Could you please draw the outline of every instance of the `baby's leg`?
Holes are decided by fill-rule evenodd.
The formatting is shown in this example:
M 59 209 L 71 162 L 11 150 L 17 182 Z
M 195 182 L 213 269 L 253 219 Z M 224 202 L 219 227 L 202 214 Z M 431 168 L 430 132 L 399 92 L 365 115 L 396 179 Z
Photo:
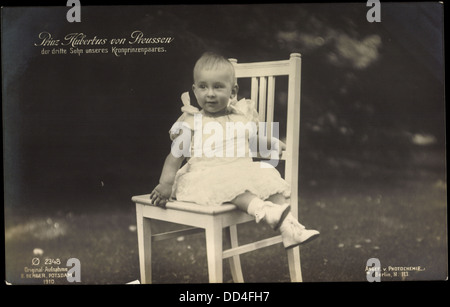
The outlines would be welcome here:
M 291 213 L 288 213 L 282 224 L 280 226 L 280 230 L 282 237 L 283 244 L 285 248 L 292 248 L 299 245 L 310 241 L 313 239 L 318 237 L 319 233 L 317 230 L 306 229 L 306 227 L 299 222 Z M 271 196 L 268 200 L 274 203 L 281 204 L 287 203 L 287 199 L 281 194 L 276 194 Z
M 273 202 L 271 203 L 282 205 L 286 203 L 287 203 L 286 197 L 284 197 L 284 195 L 280 193 L 276 193 L 278 194 L 271 195 L 267 200 Z
M 257 197 L 256 195 L 250 192 L 247 191 L 235 197 L 231 202 L 237 206 L 240 210 L 245 211 L 247 212 L 250 202 Z
M 281 202 L 279 204 L 275 204 L 270 201 L 265 201 L 259 198 L 254 194 L 248 191 L 241 194 L 234 198 L 231 202 L 236 205 L 239 209 L 248 213 L 256 218 L 256 222 L 258 223 L 263 220 L 272 228 L 276 230 L 280 227 L 290 210 L 290 206 L 285 201 L 281 203 L 282 199 L 276 199 Z
M 252 193 L 247 191 L 239 195 L 234 199 L 231 202 L 237 206 L 240 209 L 247 212 L 249 203 L 255 198 L 257 198 L 257 196 L 256 195 Z M 272 195 L 266 200 L 276 204 L 282 205 L 286 203 L 287 203 L 287 201 L 283 194 L 279 193 L 277 194 Z
M 275 204 L 283 205 L 284 204 L 288 203 L 288 201 L 284 195 L 280 193 L 276 193 L 278 194 L 271 195 L 267 200 Z M 289 219 L 293 219 L 293 217 L 291 213 L 289 213 L 288 216 Z M 300 224 L 302 228 L 306 228 L 304 226 Z
M 239 195 L 234 199 L 232 201 L 238 208 L 248 213 L 256 218 L 256 222 L 263 220 L 271 227 L 275 230 L 280 228 L 284 247 L 287 248 L 291 248 L 303 243 L 307 242 L 315 238 L 319 235 L 319 231 L 306 229 L 303 225 L 298 222 L 290 212 L 290 207 L 285 197 L 281 194 L 275 194 L 271 196 L 266 201 L 260 200 L 254 193 L 246 192 Z

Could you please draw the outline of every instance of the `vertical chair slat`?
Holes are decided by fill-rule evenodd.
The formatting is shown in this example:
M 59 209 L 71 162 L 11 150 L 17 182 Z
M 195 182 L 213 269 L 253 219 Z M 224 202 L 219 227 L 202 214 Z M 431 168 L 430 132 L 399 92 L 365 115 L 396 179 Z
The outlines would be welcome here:
M 257 103 L 258 99 L 258 79 L 256 77 L 252 77 L 251 82 L 251 100 Z M 256 104 L 255 107 L 257 107 Z
M 265 116 L 267 91 L 267 78 L 262 76 L 261 78 L 260 76 L 259 94 L 259 98 L 258 103 L 259 107 L 258 108 L 259 118 L 261 122 L 265 122 Z
M 266 118 L 268 133 L 272 133 L 272 124 L 274 117 L 274 107 L 275 87 L 275 78 L 274 76 L 270 76 L 269 75 L 268 80 L 267 109 L 267 114 Z

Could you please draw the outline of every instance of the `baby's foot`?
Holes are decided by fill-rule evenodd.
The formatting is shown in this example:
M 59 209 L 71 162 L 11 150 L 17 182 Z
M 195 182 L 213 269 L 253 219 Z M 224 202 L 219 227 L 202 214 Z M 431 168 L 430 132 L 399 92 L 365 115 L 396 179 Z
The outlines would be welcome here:
M 282 237 L 283 244 L 286 249 L 295 247 L 301 244 L 309 242 L 314 239 L 317 238 L 320 233 L 316 230 L 311 230 L 307 229 L 302 225 L 290 214 L 289 214 L 281 225 L 280 230 Z
M 279 228 L 290 211 L 290 205 L 287 203 L 283 205 L 278 205 L 273 203 L 269 201 L 265 201 L 264 203 L 255 213 L 256 222 L 258 223 L 263 219 L 273 230 L 278 230 Z

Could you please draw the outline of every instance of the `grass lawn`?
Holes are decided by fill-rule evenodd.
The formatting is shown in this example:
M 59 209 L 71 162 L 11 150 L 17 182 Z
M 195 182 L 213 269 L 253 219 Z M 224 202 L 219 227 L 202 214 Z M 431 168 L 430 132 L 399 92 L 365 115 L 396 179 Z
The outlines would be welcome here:
M 379 258 L 381 265 L 390 275 L 381 277 L 381 281 L 418 280 L 444 280 L 447 276 L 447 218 L 445 177 L 442 173 L 423 168 L 398 171 L 394 177 L 388 170 L 379 172 L 376 178 L 356 179 L 349 176 L 325 176 L 319 173 L 300 182 L 299 212 L 301 220 L 306 226 L 320 230 L 321 235 L 318 239 L 301 247 L 301 259 L 304 282 L 352 281 L 366 281 L 365 265 L 369 258 Z M 67 268 L 66 263 L 69 258 L 79 258 L 81 265 L 81 284 L 122 284 L 139 279 L 138 251 L 134 205 L 130 202 L 130 198 L 117 200 L 123 206 L 113 205 L 114 209 L 106 210 L 108 204 L 95 204 L 97 209 L 87 211 L 64 209 L 48 212 L 21 214 L 6 212 L 5 229 L 6 280 L 13 284 L 44 284 L 44 278 L 34 278 L 28 270 L 41 267 L 54 267 Z M 208 283 L 204 235 L 198 234 L 192 236 L 157 242 L 155 246 L 153 270 L 154 282 L 162 284 L 173 283 Z M 289 282 L 286 253 L 280 244 L 241 256 L 245 282 Z M 248 223 L 239 227 L 241 243 L 272 234 L 272 230 L 261 224 Z M 154 231 L 164 231 L 177 226 L 156 222 Z M 52 279 L 51 284 L 69 284 L 65 277 L 51 278 L 47 275 L 45 279 Z M 232 282 L 228 265 L 224 262 L 224 282 Z M 45 259 L 54 259 L 52 265 L 44 265 Z M 39 258 L 39 265 L 31 264 L 34 258 Z M 380 174 L 387 174 L 384 181 Z

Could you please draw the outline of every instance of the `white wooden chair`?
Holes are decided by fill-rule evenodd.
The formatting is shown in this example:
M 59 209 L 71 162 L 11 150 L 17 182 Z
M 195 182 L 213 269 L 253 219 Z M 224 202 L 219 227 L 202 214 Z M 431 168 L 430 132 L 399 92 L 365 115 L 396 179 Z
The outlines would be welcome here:
M 152 242 L 205 231 L 208 268 L 210 283 L 223 283 L 223 259 L 229 258 L 233 282 L 244 282 L 239 255 L 281 242 L 281 235 L 278 234 L 270 238 L 239 246 L 237 234 L 237 225 L 245 222 L 254 221 L 254 217 L 238 209 L 232 204 L 210 207 L 190 203 L 175 201 L 168 202 L 165 209 L 152 205 L 148 195 L 132 196 L 132 201 L 136 203 L 137 229 L 141 283 L 151 283 Z M 273 122 L 274 114 L 275 80 L 276 76 L 288 76 L 286 149 L 282 154 L 281 159 L 285 160 L 285 167 L 284 178 L 291 184 L 291 196 L 290 201 L 292 214 L 298 218 L 298 183 L 300 116 L 301 55 L 297 53 L 292 53 L 289 60 L 249 63 L 239 63 L 234 59 L 229 60 L 234 64 L 237 78 L 251 78 L 251 99 L 257 103 L 260 121 Z M 302 282 L 299 246 L 286 251 L 288 260 L 291 282 Z M 158 234 L 153 234 L 151 227 L 152 220 L 159 220 L 195 227 L 187 229 Z M 231 244 L 231 249 L 223 249 L 223 229 Z

